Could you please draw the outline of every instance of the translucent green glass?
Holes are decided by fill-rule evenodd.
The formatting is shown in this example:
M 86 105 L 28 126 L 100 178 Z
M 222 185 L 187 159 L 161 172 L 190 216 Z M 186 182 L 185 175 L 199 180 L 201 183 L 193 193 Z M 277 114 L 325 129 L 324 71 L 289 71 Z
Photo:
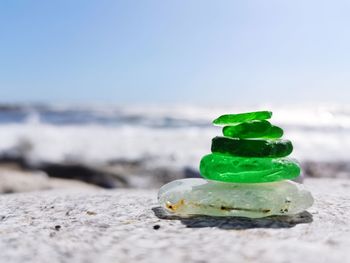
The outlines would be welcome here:
M 283 131 L 281 128 L 271 125 L 271 123 L 265 120 L 256 120 L 252 121 L 244 122 L 234 125 L 230 126 L 225 126 L 223 129 L 223 135 L 228 137 L 239 138 L 261 138 L 272 139 L 279 138 L 283 136 Z
M 218 125 L 228 125 L 243 122 L 255 120 L 263 120 L 270 119 L 272 115 L 272 112 L 268 111 L 258 111 L 256 112 L 252 112 L 236 114 L 231 114 L 223 115 L 219 117 L 213 121 L 213 124 Z
M 286 158 L 249 158 L 230 156 L 232 155 L 218 154 L 215 153 L 204 156 L 201 160 L 200 165 L 200 173 L 204 178 L 214 180 L 226 182 L 245 183 L 260 183 L 277 181 L 295 178 L 300 174 L 300 168 L 297 163 L 290 159 Z
M 282 139 L 274 140 L 248 139 L 238 139 L 218 136 L 212 139 L 212 145 L 211 150 L 213 153 L 217 153 L 230 154 L 235 156 L 248 157 L 263 157 L 276 158 L 288 156 L 293 150 L 292 143 L 288 140 L 280 140 Z

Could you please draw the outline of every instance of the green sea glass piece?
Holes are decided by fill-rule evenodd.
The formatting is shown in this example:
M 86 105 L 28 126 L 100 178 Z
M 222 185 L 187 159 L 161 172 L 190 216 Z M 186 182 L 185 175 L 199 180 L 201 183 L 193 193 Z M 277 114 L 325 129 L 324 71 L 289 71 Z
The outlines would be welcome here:
M 280 138 L 282 137 L 284 133 L 283 129 L 277 126 L 275 126 L 273 125 L 269 131 L 268 131 L 266 135 L 261 136 L 260 138 L 270 138 L 268 139 Z
M 287 180 L 276 182 L 257 184 L 227 183 L 197 178 L 192 178 L 173 181 L 163 186 L 158 193 L 158 199 L 160 206 L 170 213 L 180 216 L 185 217 L 196 215 L 223 216 L 233 216 L 254 218 L 258 218 L 276 215 L 293 215 L 301 212 L 310 207 L 313 203 L 312 195 L 305 189 L 303 185 Z
M 288 156 L 293 150 L 292 143 L 288 140 L 280 140 L 282 139 L 274 140 L 246 139 L 239 139 L 224 137 L 217 136 L 212 139 L 212 143 L 211 150 L 214 153 L 219 153 L 228 154 L 236 156 L 247 157 L 265 157 L 276 158 Z
M 270 119 L 272 115 L 272 112 L 268 111 L 259 111 L 255 112 L 252 112 L 236 114 L 229 114 L 223 115 L 219 117 L 213 121 L 213 124 L 221 126 L 224 125 L 236 124 L 237 123 L 255 120 L 263 120 Z
M 297 163 L 291 159 L 285 158 L 248 158 L 231 156 L 231 155 L 213 153 L 205 156 L 201 159 L 200 166 L 200 172 L 203 177 L 208 179 L 227 182 L 244 183 L 258 183 L 278 181 L 297 177 L 300 173 L 300 168 Z
M 223 135 L 229 137 L 246 139 L 244 138 L 264 138 L 273 139 L 282 137 L 283 133 L 283 131 L 281 128 L 274 126 L 271 125 L 271 123 L 265 120 L 253 120 L 255 121 L 251 121 L 245 122 L 230 126 L 225 126 L 223 129 Z

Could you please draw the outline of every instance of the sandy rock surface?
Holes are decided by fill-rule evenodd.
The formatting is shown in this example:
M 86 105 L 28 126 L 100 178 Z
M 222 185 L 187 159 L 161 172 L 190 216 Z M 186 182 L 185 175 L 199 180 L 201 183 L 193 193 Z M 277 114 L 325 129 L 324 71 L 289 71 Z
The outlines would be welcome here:
M 0 262 L 174 262 L 336 262 L 350 262 L 350 180 L 310 179 L 305 182 L 317 201 L 309 211 L 293 217 L 284 217 L 263 219 L 215 218 L 201 217 L 186 219 L 181 219 L 164 214 L 157 206 L 156 197 L 156 190 L 115 190 L 111 191 L 93 190 L 53 190 L 38 192 L 4 195 L 0 195 Z

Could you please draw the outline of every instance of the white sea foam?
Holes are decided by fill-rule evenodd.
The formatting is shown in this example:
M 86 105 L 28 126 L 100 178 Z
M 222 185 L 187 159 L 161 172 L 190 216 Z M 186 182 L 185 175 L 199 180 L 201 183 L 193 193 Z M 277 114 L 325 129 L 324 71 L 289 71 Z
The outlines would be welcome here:
M 185 107 L 176 106 L 167 108 L 155 107 L 143 107 L 107 108 L 90 109 L 93 114 L 104 117 L 108 116 L 113 120 L 117 114 L 125 117 L 121 123 L 92 123 L 77 124 L 71 123 L 64 125 L 43 122 L 37 112 L 29 113 L 27 121 L 21 122 L 4 123 L 0 125 L 0 152 L 7 153 L 20 152 L 33 162 L 47 161 L 51 162 L 76 161 L 94 164 L 116 159 L 134 160 L 147 158 L 152 166 L 162 164 L 181 166 L 197 166 L 201 157 L 210 151 L 211 138 L 221 133 L 220 128 L 210 126 L 210 121 L 219 115 L 229 112 L 239 112 L 252 109 L 245 108 L 201 107 Z M 274 111 L 272 122 L 285 129 L 285 138 L 292 140 L 294 147 L 293 156 L 301 160 L 348 160 L 348 149 L 350 149 L 350 109 L 345 107 L 304 107 L 267 107 Z M 171 117 L 171 123 L 166 122 Z M 129 124 L 128 119 L 134 120 Z M 137 116 L 136 120 L 131 118 Z

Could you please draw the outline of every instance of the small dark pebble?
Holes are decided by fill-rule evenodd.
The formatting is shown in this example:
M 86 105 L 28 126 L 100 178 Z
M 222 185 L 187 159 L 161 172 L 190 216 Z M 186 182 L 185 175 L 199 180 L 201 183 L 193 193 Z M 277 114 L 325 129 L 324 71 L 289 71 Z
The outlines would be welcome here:
M 91 211 L 87 211 L 86 214 L 91 215 L 96 215 L 98 213 Z
M 160 229 L 160 225 L 155 225 L 154 224 L 153 229 L 156 230 Z
M 60 225 L 56 225 L 55 228 L 56 231 L 58 231 L 62 228 L 61 227 Z

